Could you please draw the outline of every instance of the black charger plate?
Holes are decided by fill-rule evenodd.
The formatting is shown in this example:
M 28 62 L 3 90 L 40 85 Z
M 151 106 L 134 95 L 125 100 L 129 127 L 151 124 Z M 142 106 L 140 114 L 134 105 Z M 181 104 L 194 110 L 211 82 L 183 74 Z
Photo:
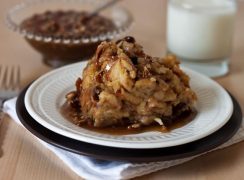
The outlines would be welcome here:
M 181 145 L 170 147 L 165 148 L 143 149 L 139 149 L 117 148 L 98 145 L 88 143 L 76 140 L 63 136 L 52 131 L 44 127 L 31 117 L 25 108 L 24 99 L 27 88 L 22 91 L 17 100 L 16 108 L 17 114 L 20 120 L 24 127 L 37 137 L 42 140 L 57 147 L 64 149 L 71 152 L 83 155 L 92 157 L 97 159 L 121 161 L 140 162 L 163 161 L 189 157 L 208 151 L 222 144 L 227 141 L 236 133 L 240 126 L 242 121 L 242 114 L 241 109 L 238 103 L 233 96 L 231 96 L 234 106 L 234 110 L 232 115 L 229 121 L 221 128 L 217 131 L 206 137 L 196 141 Z

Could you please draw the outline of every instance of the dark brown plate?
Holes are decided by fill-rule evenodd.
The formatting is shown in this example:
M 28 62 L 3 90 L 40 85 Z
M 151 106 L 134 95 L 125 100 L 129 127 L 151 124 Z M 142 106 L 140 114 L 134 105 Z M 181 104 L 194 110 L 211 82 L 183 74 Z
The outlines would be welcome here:
M 117 148 L 98 145 L 91 144 L 69 138 L 56 133 L 42 126 L 29 115 L 25 107 L 24 100 L 25 94 L 28 87 L 22 91 L 17 100 L 16 108 L 17 114 L 21 122 L 27 130 L 40 139 L 50 144 L 68 151 L 98 159 L 123 161 L 138 162 L 162 161 L 183 158 L 199 154 L 210 150 L 222 144 L 227 141 L 236 133 L 240 126 L 242 121 L 242 114 L 241 109 L 238 103 L 233 96 L 231 96 L 234 106 L 234 110 L 232 115 L 230 119 L 222 128 L 208 136 L 199 140 L 189 143 L 177 146 L 169 147 L 165 148 L 143 149 L 137 149 Z

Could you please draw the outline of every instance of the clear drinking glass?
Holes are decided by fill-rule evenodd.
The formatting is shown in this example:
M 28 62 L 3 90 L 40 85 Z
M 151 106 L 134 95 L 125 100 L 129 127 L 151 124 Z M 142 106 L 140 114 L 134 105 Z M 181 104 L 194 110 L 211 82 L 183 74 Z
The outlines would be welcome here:
M 168 52 L 174 54 L 180 58 L 184 66 L 187 66 L 211 77 L 221 76 L 227 74 L 229 70 L 229 60 L 232 49 L 232 43 L 234 28 L 234 22 L 237 9 L 237 3 L 233 0 L 206 0 L 202 1 L 198 0 L 168 0 L 167 21 L 167 44 Z

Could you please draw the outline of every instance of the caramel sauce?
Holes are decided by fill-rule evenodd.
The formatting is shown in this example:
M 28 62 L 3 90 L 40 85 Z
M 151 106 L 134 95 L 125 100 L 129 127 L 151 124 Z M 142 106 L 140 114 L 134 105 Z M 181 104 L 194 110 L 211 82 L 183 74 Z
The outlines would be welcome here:
M 137 134 L 146 132 L 150 132 L 154 131 L 158 132 L 165 133 L 169 132 L 174 129 L 179 128 L 187 124 L 192 121 L 195 117 L 197 113 L 197 111 L 195 110 L 189 113 L 188 114 L 178 118 L 177 119 L 171 126 L 167 127 L 167 128 L 158 124 L 151 125 L 149 126 L 145 126 L 138 128 L 134 128 L 128 129 L 128 127 L 127 126 L 117 127 L 111 126 L 113 127 L 97 128 L 89 125 L 85 123 L 80 123 L 80 118 L 81 112 L 77 112 L 76 108 L 71 108 L 66 102 L 61 108 L 60 113 L 67 119 L 71 122 L 85 129 L 99 133 L 113 135 L 122 135 Z

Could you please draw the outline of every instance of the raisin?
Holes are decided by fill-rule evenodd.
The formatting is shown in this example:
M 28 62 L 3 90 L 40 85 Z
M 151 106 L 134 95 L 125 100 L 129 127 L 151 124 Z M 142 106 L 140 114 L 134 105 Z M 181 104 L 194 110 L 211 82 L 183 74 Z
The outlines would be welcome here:
M 124 40 L 130 43 L 135 43 L 135 39 L 133 37 L 129 36 L 128 36 L 124 38 Z
M 132 57 L 131 60 L 134 65 L 137 65 L 138 63 L 138 58 L 136 57 Z
M 123 40 L 121 39 L 120 39 L 116 41 L 116 44 L 118 44 Z
M 100 87 L 96 86 L 93 90 L 93 98 L 95 101 L 99 101 L 99 94 L 101 93 L 102 89 Z
M 102 83 L 103 81 L 103 76 L 104 72 L 102 70 L 100 73 L 96 75 L 95 79 L 98 83 Z

